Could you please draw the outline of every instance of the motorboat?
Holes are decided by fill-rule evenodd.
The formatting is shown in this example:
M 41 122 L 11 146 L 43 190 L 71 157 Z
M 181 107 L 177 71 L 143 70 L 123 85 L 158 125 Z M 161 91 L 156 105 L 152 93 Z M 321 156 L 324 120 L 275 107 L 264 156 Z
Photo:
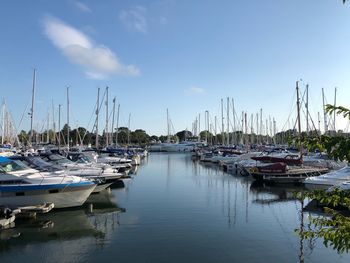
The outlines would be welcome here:
M 181 152 L 183 153 L 194 152 L 198 147 L 203 145 L 203 143 L 198 142 L 184 141 L 179 143 L 174 143 L 166 142 L 158 144 L 152 145 L 150 147 L 150 151 L 165 152 L 176 152 L 180 153 Z
M 109 165 L 118 170 L 119 173 L 123 173 L 127 174 L 129 169 L 132 167 L 131 161 L 129 162 L 125 162 L 121 163 L 117 161 L 119 161 L 119 159 L 116 160 L 112 158 L 112 161 L 99 158 L 99 156 L 95 151 L 91 150 L 85 150 L 80 153 L 87 157 L 88 157 L 89 161 L 93 163 L 94 164 Z
M 114 166 L 120 164 L 131 164 L 132 160 L 124 156 L 117 156 L 116 154 L 110 153 L 101 153 L 98 157 L 96 161 L 97 163 L 101 163 L 108 164 Z
M 273 183 L 302 183 L 307 178 L 321 175 L 328 172 L 329 170 L 328 168 L 310 167 L 293 166 L 293 167 L 288 166 L 285 162 L 279 162 L 277 163 L 263 163 L 260 165 L 250 168 L 249 172 L 255 180 L 263 181 Z
M 94 181 L 97 185 L 93 192 L 94 193 L 98 193 L 108 187 L 122 176 L 120 174 L 116 175 L 109 175 L 101 173 L 92 172 L 86 169 L 74 168 L 69 168 L 67 169 L 61 166 L 44 160 L 39 156 L 15 156 L 10 158 L 14 160 L 19 160 L 28 166 L 39 171 L 43 173 L 48 172 L 55 175 L 58 174 L 62 174 L 66 173 L 68 175 L 77 176 L 85 178 Z
M 337 186 L 343 183 L 348 182 L 350 181 L 350 165 L 345 167 L 338 170 L 327 173 L 320 176 L 314 177 L 312 177 L 305 179 L 304 183 L 307 188 L 312 190 L 317 189 L 327 189 L 333 186 Z
M 96 184 L 90 180 L 80 177 L 67 175 L 67 174 L 42 173 L 25 165 L 24 163 L 18 160 L 14 160 L 4 157 L 0 157 L 0 204 L 11 208 L 15 208 L 23 206 L 27 206 L 36 205 L 44 203 L 54 203 L 55 208 L 63 208 L 81 206 L 95 189 L 96 188 Z
M 233 170 L 235 169 L 242 168 L 243 164 L 247 163 L 247 161 L 254 164 L 255 166 L 256 162 L 257 161 L 253 161 L 251 158 L 261 154 L 261 152 L 250 152 L 239 155 L 234 156 L 236 157 L 231 157 L 230 159 L 222 161 L 220 163 L 224 170 Z
M 292 154 L 286 153 L 288 154 L 276 154 L 278 155 L 273 154 L 269 154 L 257 156 L 250 157 L 254 160 L 257 161 L 272 163 L 282 162 L 288 165 L 299 165 L 303 164 L 303 158 L 300 156 L 296 154 Z
M 109 175 L 112 176 L 117 176 L 121 177 L 122 175 L 119 171 L 119 167 L 112 166 L 108 164 L 104 163 L 100 163 L 94 162 L 92 158 L 88 155 L 85 154 L 81 152 L 70 152 L 67 154 L 67 158 L 80 166 L 87 168 L 87 167 L 94 168 L 102 169 L 102 174 L 105 176 Z
M 215 156 L 213 152 L 207 152 L 203 153 L 200 157 L 200 161 L 203 162 L 212 162 L 212 158 Z
M 66 170 L 70 173 L 77 176 L 88 177 L 91 179 L 98 179 L 102 180 L 106 182 L 113 182 L 121 178 L 122 174 L 118 173 L 117 170 L 110 169 L 106 171 L 103 167 L 95 167 L 92 163 L 84 162 L 75 162 L 63 156 L 56 154 L 48 154 L 40 156 L 44 161 L 57 165 Z

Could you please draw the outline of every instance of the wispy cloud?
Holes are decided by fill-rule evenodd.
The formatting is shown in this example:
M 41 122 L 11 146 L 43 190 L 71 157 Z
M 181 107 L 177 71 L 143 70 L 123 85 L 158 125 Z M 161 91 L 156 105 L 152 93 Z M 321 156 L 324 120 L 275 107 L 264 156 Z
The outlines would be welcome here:
M 147 34 L 148 30 L 147 11 L 146 7 L 140 6 L 136 6 L 132 7 L 127 10 L 122 10 L 119 14 L 119 18 L 122 23 L 126 27 L 130 30 L 132 30 L 145 34 Z
M 126 65 L 122 64 L 114 53 L 107 47 L 103 45 L 94 43 L 90 38 L 80 31 L 58 19 L 51 16 L 46 16 L 43 21 L 44 29 L 45 34 L 56 47 L 74 64 L 80 65 L 85 69 L 85 73 L 88 78 L 99 79 L 103 79 L 113 74 L 126 75 L 130 75 L 135 76 L 140 74 L 139 69 L 133 65 Z
M 75 1 L 73 2 L 76 7 L 81 11 L 87 13 L 91 13 L 92 11 L 87 5 L 79 1 Z
M 189 87 L 189 88 L 185 90 L 185 94 L 190 95 L 198 94 L 202 94 L 205 93 L 205 90 L 199 87 L 193 86 Z

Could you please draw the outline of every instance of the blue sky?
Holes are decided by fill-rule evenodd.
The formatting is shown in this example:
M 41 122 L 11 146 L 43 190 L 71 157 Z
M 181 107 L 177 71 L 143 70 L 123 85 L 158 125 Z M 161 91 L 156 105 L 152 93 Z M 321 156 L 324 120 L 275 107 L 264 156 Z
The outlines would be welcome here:
M 204 116 L 204 110 L 209 110 L 211 116 L 220 115 L 220 98 L 234 97 L 237 112 L 247 111 L 249 116 L 262 108 L 266 118 L 275 117 L 280 130 L 286 122 L 292 107 L 296 79 L 302 79 L 301 86 L 310 85 L 310 109 L 314 117 L 322 110 L 321 88 L 325 89 L 326 98 L 329 102 L 333 101 L 334 86 L 338 88 L 338 103 L 349 107 L 350 89 L 350 4 L 343 5 L 341 0 L 286 0 L 282 1 L 270 0 L 235 1 L 231 0 L 209 1 L 160 0 L 154 1 L 88 1 L 64 0 L 60 1 L 38 0 L 29 1 L 7 0 L 1 2 L 0 15 L 1 45 L 0 52 L 0 85 L 1 93 L 17 125 L 25 109 L 29 112 L 33 69 L 37 68 L 37 90 L 35 127 L 41 128 L 53 101 L 57 111 L 57 104 L 65 105 L 65 87 L 70 85 L 71 109 L 71 126 L 87 126 L 93 112 L 98 88 L 110 87 L 110 98 L 116 97 L 121 106 L 121 125 L 126 126 L 129 113 L 131 113 L 131 129 L 144 128 L 149 134 L 166 134 L 166 108 L 168 108 L 175 130 L 191 129 L 192 122 L 199 113 Z M 26 114 L 19 129 L 29 129 L 29 118 Z M 338 128 L 342 128 L 345 122 L 338 119 Z

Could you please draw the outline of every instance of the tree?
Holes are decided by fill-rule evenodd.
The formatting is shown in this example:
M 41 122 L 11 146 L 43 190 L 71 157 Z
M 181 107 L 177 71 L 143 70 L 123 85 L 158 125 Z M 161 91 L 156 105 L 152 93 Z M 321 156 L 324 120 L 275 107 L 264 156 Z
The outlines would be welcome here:
M 126 144 L 128 141 L 128 135 L 130 131 L 129 130 L 127 127 L 119 127 L 118 130 L 118 143 Z
M 144 144 L 149 143 L 150 138 L 148 134 L 143 130 L 142 129 L 138 129 L 136 130 L 130 134 L 131 142 L 137 144 Z
M 89 138 L 84 138 L 84 136 L 86 133 L 87 132 L 85 128 L 81 127 L 79 127 L 76 129 L 70 130 L 70 138 L 72 142 L 73 145 L 81 144 L 81 143 L 82 139 L 83 141 L 82 143 L 87 142 L 87 139 Z
M 308 230 L 302 229 L 296 229 L 295 231 L 303 238 L 314 239 L 319 237 L 323 238 L 323 242 L 326 247 L 331 247 L 341 253 L 350 251 L 350 217 L 346 216 L 342 213 L 335 210 L 334 208 L 341 208 L 350 210 L 350 191 L 343 191 L 336 188 L 332 191 L 317 190 L 312 192 L 297 193 L 297 197 L 303 201 L 305 198 L 309 198 L 317 202 L 324 207 L 324 212 L 332 216 L 319 216 L 309 217 L 310 223 Z
M 155 142 L 159 141 L 159 137 L 155 135 L 152 135 L 150 138 L 151 141 L 155 141 Z
M 22 130 L 21 131 L 18 136 L 19 141 L 23 144 L 27 144 L 27 143 L 29 139 L 29 137 L 26 131 Z
M 68 124 L 65 124 L 62 129 L 61 132 L 62 135 L 66 137 L 67 137 L 68 131 L 69 130 L 70 132 L 71 128 Z
M 161 135 L 160 137 L 159 135 L 159 140 L 162 142 L 166 142 L 167 140 L 167 136 Z
M 350 138 L 346 137 L 341 134 L 336 134 L 333 136 L 328 135 L 314 136 L 313 137 L 305 136 L 302 140 L 303 144 L 307 146 L 309 150 L 313 150 L 318 149 L 321 151 L 326 151 L 329 156 L 336 160 L 340 160 L 341 161 L 345 160 L 350 162 Z M 329 114 L 333 114 L 335 111 L 338 115 L 342 114 L 344 118 L 348 118 L 350 121 L 350 109 L 346 108 L 342 106 L 335 106 L 328 104 L 326 106 L 326 112 Z
M 205 131 L 201 131 L 200 134 L 200 138 L 208 138 L 213 136 L 213 134 L 206 130 Z
M 301 200 L 308 198 L 318 201 L 324 208 L 325 212 L 331 215 L 331 217 L 314 217 L 310 218 L 311 225 L 309 230 L 305 231 L 298 231 L 299 235 L 306 238 L 312 238 L 319 237 L 323 238 L 325 246 L 331 246 L 339 252 L 348 252 L 350 249 L 350 218 L 335 210 L 335 208 L 340 207 L 350 210 L 350 191 L 343 191 L 336 188 L 331 191 L 320 190 L 298 194 Z M 322 135 L 322 136 L 305 139 L 306 143 L 309 148 L 316 147 L 321 150 L 325 150 L 332 158 L 339 160 L 345 160 L 350 161 L 350 139 L 339 135 L 334 136 Z M 337 115 L 342 114 L 344 118 L 350 118 L 350 109 L 340 106 L 326 105 L 326 111 L 330 114 L 336 112 Z
M 184 131 L 177 132 L 176 135 L 179 139 L 180 141 L 184 141 L 188 138 L 189 138 L 193 136 L 191 132 L 186 130 L 182 130 Z

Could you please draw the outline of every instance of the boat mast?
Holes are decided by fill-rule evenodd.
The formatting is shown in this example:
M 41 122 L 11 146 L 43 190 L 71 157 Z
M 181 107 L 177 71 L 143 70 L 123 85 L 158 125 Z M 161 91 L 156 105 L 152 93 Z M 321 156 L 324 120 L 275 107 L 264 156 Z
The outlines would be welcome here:
M 222 130 L 221 128 L 222 134 L 222 145 L 224 145 L 224 123 L 223 108 L 223 99 L 221 99 L 221 112 L 222 126 Z
M 273 136 L 274 143 L 276 146 L 276 121 L 274 117 L 273 118 L 273 132 L 274 136 L 273 134 L 274 138 Z
M 70 142 L 70 134 L 69 119 L 70 108 L 68 107 L 70 107 L 69 102 L 69 87 L 67 87 L 67 147 L 69 152 Z
M 113 110 L 112 121 L 112 125 L 111 132 L 112 130 L 111 137 L 111 142 L 113 145 L 113 137 L 114 129 L 115 113 L 115 107 L 116 97 L 114 97 L 113 100 Z
M 98 151 L 99 144 L 98 131 L 99 112 L 99 102 L 100 88 L 98 88 L 97 100 L 96 119 L 96 130 L 95 137 L 96 135 L 95 146 Z
M 232 143 L 233 145 L 236 144 L 236 127 L 235 112 L 234 100 L 232 97 L 232 108 L 233 124 L 233 130 Z
M 194 136 L 197 136 L 198 134 L 198 120 L 197 115 L 194 123 Z
M 215 146 L 217 143 L 217 117 L 215 114 L 214 132 L 215 132 Z
M 116 139 L 115 137 L 116 141 L 116 147 L 118 144 L 118 140 L 119 126 L 119 116 L 120 108 L 120 104 L 118 104 L 117 114 L 117 118 L 116 131 Z
M 227 97 L 227 145 L 228 147 L 230 143 L 229 140 L 229 97 Z
M 298 129 L 300 140 L 301 138 L 301 130 L 300 113 L 300 106 L 299 89 L 299 83 L 300 82 L 296 81 L 296 85 L 297 99 L 297 115 L 298 125 Z M 302 144 L 300 141 L 300 156 L 302 159 Z
M 273 141 L 273 131 L 271 117 L 269 114 L 269 130 L 271 138 L 271 144 Z
M 256 113 L 256 143 L 259 144 L 259 123 L 258 119 L 259 119 L 258 113 Z
M 108 107 L 108 89 L 109 89 L 107 85 L 106 90 L 106 103 L 105 101 L 106 105 L 106 119 L 105 134 L 106 143 L 106 147 L 108 147 L 109 143 L 108 132 L 108 114 L 109 116 Z
M 242 130 L 242 139 L 241 137 L 242 144 L 245 144 L 245 140 L 244 129 L 244 111 L 242 111 L 242 122 L 241 126 Z
M 128 124 L 128 147 L 130 144 L 130 125 L 131 113 L 129 113 Z
M 2 146 L 4 144 L 5 130 L 5 100 L 3 100 L 2 113 L 2 131 L 1 142 Z
M 32 91 L 32 97 L 31 108 L 30 115 L 31 119 L 30 126 L 30 135 L 29 142 L 30 146 L 32 145 L 33 135 L 33 131 L 34 113 L 35 95 L 36 77 L 36 69 L 34 69 L 33 74 Z
M 247 151 L 248 149 L 248 143 L 247 134 L 248 130 L 247 121 L 247 114 L 245 111 L 244 118 L 245 132 L 246 136 L 245 141 Z
M 263 122 L 262 111 L 262 107 L 260 110 L 260 142 L 262 146 L 263 142 L 263 136 L 262 138 L 263 132 Z
M 307 135 L 309 135 L 309 106 L 308 108 L 309 104 L 309 89 L 308 89 L 309 87 L 307 83 L 306 88 L 306 123 Z
M 324 90 L 322 87 L 322 93 L 323 105 L 324 121 L 324 129 L 326 134 L 328 130 L 327 120 L 327 116 L 325 106 L 325 99 L 324 94 Z
M 56 143 L 56 127 L 55 118 L 54 103 L 52 99 L 52 119 L 53 129 L 54 139 L 54 143 Z
M 266 127 L 265 126 L 266 134 L 266 143 L 269 144 L 269 132 L 268 128 L 269 130 L 268 121 L 266 117 L 265 121 Z
M 61 104 L 59 104 L 59 110 L 58 115 L 59 113 L 58 120 L 58 149 L 60 152 L 61 140 L 61 132 L 60 128 L 61 126 L 60 122 L 61 120 Z
M 198 142 L 202 141 L 201 140 L 200 131 L 201 133 L 200 128 L 200 121 L 201 117 L 200 119 L 200 114 L 199 112 L 198 119 Z
M 251 113 L 251 128 L 250 126 L 251 134 L 251 144 L 255 143 L 254 142 L 253 129 L 253 113 Z
M 206 111 L 207 117 L 207 123 L 208 127 L 207 136 L 207 145 L 209 141 L 210 130 L 209 117 L 209 111 L 208 110 Z
M 168 107 L 166 111 L 167 113 L 167 142 L 170 143 L 170 139 L 169 124 L 169 116 Z
M 47 121 L 47 134 L 46 143 L 49 143 L 49 135 L 50 121 L 50 115 L 48 110 Z
M 336 111 L 334 110 L 333 114 L 335 115 L 333 117 L 334 131 L 336 131 Z M 334 109 L 336 106 L 336 102 L 337 88 L 335 87 L 334 102 Z

